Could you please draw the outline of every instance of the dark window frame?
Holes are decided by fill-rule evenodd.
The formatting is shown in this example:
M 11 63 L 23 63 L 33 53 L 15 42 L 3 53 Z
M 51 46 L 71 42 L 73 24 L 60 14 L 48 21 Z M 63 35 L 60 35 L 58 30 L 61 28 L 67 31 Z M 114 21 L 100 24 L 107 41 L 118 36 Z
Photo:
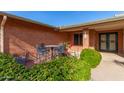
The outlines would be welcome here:
M 73 44 L 78 46 L 83 45 L 83 33 L 74 33 L 73 36 L 73 40 L 74 40 Z

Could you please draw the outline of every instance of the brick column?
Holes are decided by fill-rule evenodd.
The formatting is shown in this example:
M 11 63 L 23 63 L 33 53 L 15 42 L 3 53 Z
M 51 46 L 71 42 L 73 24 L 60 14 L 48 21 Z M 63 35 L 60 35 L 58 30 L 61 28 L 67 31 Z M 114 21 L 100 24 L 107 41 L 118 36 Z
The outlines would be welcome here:
M 89 46 L 89 31 L 87 30 L 85 31 L 83 31 L 83 48 L 88 48 Z
M 90 29 L 89 32 L 89 48 L 95 49 L 96 48 L 95 43 L 96 45 L 96 31 L 94 29 Z

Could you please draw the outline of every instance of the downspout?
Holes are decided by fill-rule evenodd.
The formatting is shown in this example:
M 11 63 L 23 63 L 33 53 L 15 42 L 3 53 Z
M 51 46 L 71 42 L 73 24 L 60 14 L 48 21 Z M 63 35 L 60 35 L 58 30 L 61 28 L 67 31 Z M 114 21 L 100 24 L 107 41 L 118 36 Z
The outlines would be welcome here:
M 124 53 L 124 28 L 123 30 L 123 55 Z
M 0 52 L 4 53 L 4 32 L 5 28 L 4 27 L 7 20 L 7 16 L 4 15 L 2 21 L 0 25 Z

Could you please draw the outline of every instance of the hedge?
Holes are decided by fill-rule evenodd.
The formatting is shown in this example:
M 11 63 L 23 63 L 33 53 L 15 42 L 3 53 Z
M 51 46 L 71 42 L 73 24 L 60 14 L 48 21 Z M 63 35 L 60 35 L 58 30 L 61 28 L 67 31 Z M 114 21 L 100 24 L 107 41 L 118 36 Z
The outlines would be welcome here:
M 94 68 L 98 65 L 99 65 L 102 58 L 101 54 L 97 51 L 93 49 L 86 49 L 82 50 L 82 51 L 80 55 L 80 59 L 83 60 L 84 60 L 92 67 L 90 68 Z
M 17 76 L 17 74 L 21 72 L 21 70 L 25 69 L 24 66 L 16 63 L 13 57 L 7 54 L 4 54 L 0 53 L 0 80 L 16 80 Z
M 43 80 L 58 81 L 73 80 L 89 80 L 91 75 L 91 70 L 89 66 L 85 61 L 79 60 L 75 58 L 71 57 L 61 57 L 59 58 L 58 58 L 48 63 L 37 65 L 33 67 L 35 68 L 33 68 L 39 75 L 35 77 L 35 80 Z M 36 68 L 40 68 L 39 70 Z M 41 77 L 38 76 L 41 75 Z
M 73 80 L 90 80 L 91 72 L 90 66 L 86 62 L 82 60 L 78 60 L 77 58 L 71 57 L 60 57 L 53 60 L 49 62 L 43 64 L 39 64 L 35 65 L 31 68 L 30 69 L 26 69 L 23 65 L 16 63 L 13 57 L 9 55 L 0 53 L 0 80 L 14 80 L 25 81 L 23 80 L 30 81 L 28 80 L 37 81 L 56 81 Z

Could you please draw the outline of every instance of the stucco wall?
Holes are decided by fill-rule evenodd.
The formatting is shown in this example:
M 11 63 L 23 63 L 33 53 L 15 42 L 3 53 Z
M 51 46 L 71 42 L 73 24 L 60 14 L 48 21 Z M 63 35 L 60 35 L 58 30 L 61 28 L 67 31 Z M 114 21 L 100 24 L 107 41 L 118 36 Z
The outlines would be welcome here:
M 31 52 L 32 54 L 35 53 L 36 49 L 35 50 L 36 45 L 41 43 L 50 44 L 57 44 L 68 41 L 68 34 L 55 31 L 54 30 L 53 28 L 50 28 L 38 25 L 31 23 L 26 22 L 10 18 L 7 20 L 7 24 L 5 26 L 5 49 L 4 49 L 6 53 L 16 54 L 20 54 L 24 53 L 25 50 Z

